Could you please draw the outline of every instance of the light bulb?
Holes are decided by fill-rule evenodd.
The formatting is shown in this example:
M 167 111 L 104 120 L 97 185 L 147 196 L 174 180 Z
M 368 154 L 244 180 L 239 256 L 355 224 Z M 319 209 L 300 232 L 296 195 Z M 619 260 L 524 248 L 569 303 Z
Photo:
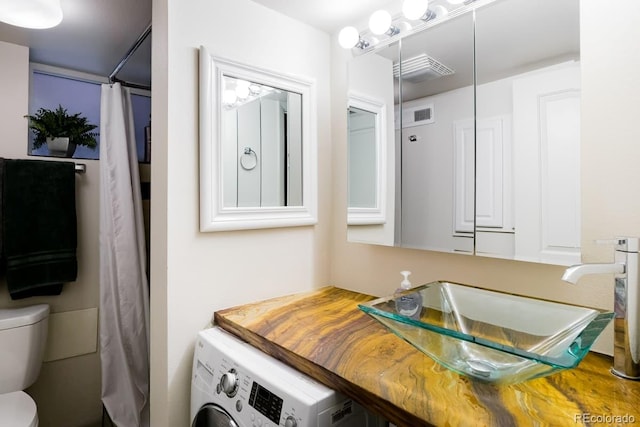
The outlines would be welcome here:
M 249 87 L 250 83 L 248 82 L 249 81 L 237 79 L 236 84 L 235 93 L 239 99 L 244 99 L 248 98 L 249 94 Z
M 63 15 L 59 0 L 21 0 L 11 2 L 3 1 L 0 10 L 0 21 L 16 26 L 37 29 L 42 29 L 54 27 L 62 21 Z
M 410 31 L 413 27 L 412 26 L 409 22 L 404 21 L 397 23 L 397 27 L 400 32 L 406 32 Z
M 262 91 L 261 86 L 257 84 L 252 84 L 249 86 L 249 90 L 250 94 L 255 96 L 259 95 Z
M 248 98 L 249 96 L 249 87 L 247 86 L 237 86 L 235 90 L 235 93 L 239 99 L 243 100 Z
M 391 16 L 387 11 L 383 10 L 378 10 L 372 14 L 369 20 L 369 27 L 372 33 L 377 35 L 381 35 L 387 32 L 391 25 L 392 20 Z
M 448 13 L 448 11 L 444 6 L 438 5 L 434 7 L 433 8 L 432 10 L 435 14 L 435 19 L 439 19 L 445 17 Z
M 250 82 L 245 80 L 240 79 L 236 79 L 236 87 L 244 87 L 248 88 L 250 84 Z
M 407 19 L 414 20 L 420 19 L 424 15 L 428 8 L 428 0 L 404 0 L 402 8 L 402 12 Z
M 223 104 L 227 105 L 231 105 L 235 104 L 237 100 L 237 96 L 235 91 L 233 90 L 225 90 L 223 93 Z
M 348 49 L 355 47 L 358 42 L 360 38 L 358 31 L 355 27 L 348 26 L 343 28 L 340 32 L 338 36 L 338 40 L 341 47 Z

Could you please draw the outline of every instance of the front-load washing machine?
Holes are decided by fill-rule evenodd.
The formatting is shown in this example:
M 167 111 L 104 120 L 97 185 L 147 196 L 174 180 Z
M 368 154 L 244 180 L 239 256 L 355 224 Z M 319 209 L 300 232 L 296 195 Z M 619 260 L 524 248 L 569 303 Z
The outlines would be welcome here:
M 199 332 L 196 343 L 192 373 L 191 398 L 191 427 L 268 427 L 273 426 L 296 427 L 380 427 L 387 426 L 386 422 L 370 413 L 357 403 L 288 366 L 219 328 L 215 327 Z

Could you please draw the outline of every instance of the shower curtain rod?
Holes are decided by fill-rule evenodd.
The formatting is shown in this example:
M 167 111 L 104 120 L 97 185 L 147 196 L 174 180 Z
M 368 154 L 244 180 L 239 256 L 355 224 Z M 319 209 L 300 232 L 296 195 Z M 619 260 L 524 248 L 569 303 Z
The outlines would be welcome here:
M 136 89 L 151 90 L 151 86 L 143 85 L 132 83 L 127 82 L 118 78 L 114 77 L 113 79 L 110 79 L 110 83 L 121 83 L 121 85 L 132 88 Z
M 117 73 L 121 70 L 138 48 L 140 47 L 147 37 L 151 34 L 152 25 L 151 22 L 119 62 L 111 73 L 108 78 L 111 83 L 119 82 L 123 85 L 130 87 L 149 90 L 152 88 L 149 86 L 140 85 L 131 83 L 116 78 Z

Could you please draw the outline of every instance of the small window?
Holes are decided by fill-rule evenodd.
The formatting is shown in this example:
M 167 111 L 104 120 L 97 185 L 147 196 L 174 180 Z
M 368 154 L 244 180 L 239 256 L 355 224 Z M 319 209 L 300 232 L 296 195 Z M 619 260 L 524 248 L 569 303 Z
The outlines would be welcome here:
M 67 110 L 69 114 L 79 113 L 88 119 L 88 122 L 97 126 L 96 132 L 99 132 L 100 124 L 101 84 L 106 83 L 106 78 L 59 68 L 36 64 L 32 64 L 31 69 L 29 114 L 33 114 L 40 108 L 55 109 L 61 106 Z M 150 158 L 150 124 L 151 102 L 150 91 L 132 89 L 132 103 L 137 151 L 139 161 L 148 162 Z M 91 159 L 99 159 L 100 149 L 100 139 L 98 134 L 98 145 L 96 149 L 78 145 L 72 158 Z M 33 132 L 29 131 L 28 154 L 34 156 L 52 156 L 47 146 L 43 145 L 36 149 L 33 145 Z

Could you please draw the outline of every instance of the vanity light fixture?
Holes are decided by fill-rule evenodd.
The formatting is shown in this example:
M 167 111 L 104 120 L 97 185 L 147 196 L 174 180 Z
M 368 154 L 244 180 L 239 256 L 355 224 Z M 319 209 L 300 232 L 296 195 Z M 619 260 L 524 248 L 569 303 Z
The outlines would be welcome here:
M 60 0 L 0 0 L 0 21 L 19 27 L 38 29 L 44 29 L 54 27 L 62 21 L 63 15 L 60 3 Z
M 469 10 L 477 4 L 488 4 L 495 0 L 404 0 L 402 4 L 402 14 L 393 17 L 386 10 L 378 10 L 371 15 L 369 21 L 369 31 L 364 31 L 362 35 L 354 26 L 343 27 L 338 36 L 338 41 L 341 46 L 346 49 L 358 48 L 362 51 L 380 43 L 389 43 L 391 39 L 399 38 L 416 31 L 425 25 L 432 25 L 431 21 L 440 20 L 448 16 L 456 16 Z
M 277 89 L 246 80 L 230 76 L 223 76 L 223 83 L 224 87 L 222 93 L 222 101 L 223 107 L 227 110 L 231 110 L 253 101 L 261 97 L 269 95 L 271 93 L 277 93 L 281 92 Z
M 341 47 L 348 49 L 356 48 L 364 50 L 380 41 L 372 35 L 381 36 L 394 37 L 400 33 L 412 30 L 412 25 L 409 21 L 417 21 L 421 20 L 424 22 L 446 15 L 446 8 L 442 6 L 436 6 L 440 12 L 433 11 L 429 9 L 429 0 L 404 0 L 402 8 L 404 18 L 394 21 L 391 15 L 386 10 L 378 10 L 371 15 L 369 21 L 369 27 L 370 33 L 365 40 L 354 26 L 347 26 L 342 29 L 338 36 L 338 41 Z

